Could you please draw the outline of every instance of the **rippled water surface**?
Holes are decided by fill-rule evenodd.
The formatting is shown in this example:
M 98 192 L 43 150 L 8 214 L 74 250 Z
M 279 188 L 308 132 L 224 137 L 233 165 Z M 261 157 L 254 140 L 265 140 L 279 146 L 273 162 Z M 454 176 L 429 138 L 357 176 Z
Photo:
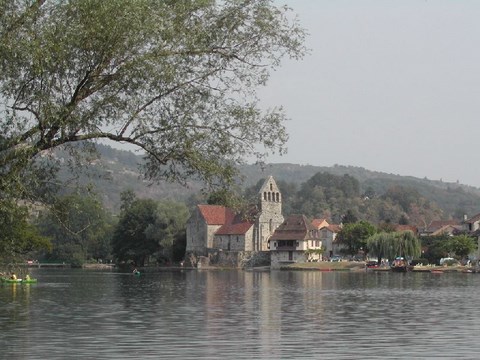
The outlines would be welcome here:
M 148 273 L 139 277 L 127 273 L 78 270 L 50 270 L 38 269 L 32 274 L 39 279 L 38 284 L 26 285 L 0 284 L 0 359 L 301 359 L 435 359 L 439 358 L 476 359 L 480 351 L 480 274 L 380 273 L 361 273 L 297 271 L 250 272 L 238 271 L 179 271 Z

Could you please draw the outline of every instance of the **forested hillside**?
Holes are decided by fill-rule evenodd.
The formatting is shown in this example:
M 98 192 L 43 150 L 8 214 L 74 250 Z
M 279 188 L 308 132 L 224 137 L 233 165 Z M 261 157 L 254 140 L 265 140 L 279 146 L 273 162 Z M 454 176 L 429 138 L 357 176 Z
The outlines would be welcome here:
M 283 195 L 285 214 L 300 212 L 311 217 L 326 217 L 338 222 L 348 210 L 359 218 L 374 222 L 385 221 L 396 223 L 402 221 L 415 222 L 429 221 L 433 219 L 461 219 L 463 215 L 472 216 L 480 211 L 480 189 L 456 183 L 449 183 L 370 171 L 361 167 L 345 166 L 322 167 L 318 166 L 289 164 L 269 164 L 263 167 L 255 165 L 245 165 L 240 169 L 244 177 L 242 187 L 254 192 L 256 184 L 271 174 L 278 183 Z M 92 183 L 106 206 L 115 212 L 119 210 L 120 192 L 130 188 L 141 198 L 151 198 L 157 200 L 167 200 L 185 201 L 193 195 L 199 194 L 203 184 L 193 181 L 188 184 L 188 188 L 164 182 L 150 184 L 140 178 L 138 169 L 142 162 L 141 156 L 127 151 L 117 150 L 108 146 L 98 145 L 100 158 L 85 164 L 84 170 L 78 178 L 81 183 Z M 68 155 L 63 153 L 58 155 L 64 164 Z M 64 176 L 73 176 L 70 172 L 64 171 Z

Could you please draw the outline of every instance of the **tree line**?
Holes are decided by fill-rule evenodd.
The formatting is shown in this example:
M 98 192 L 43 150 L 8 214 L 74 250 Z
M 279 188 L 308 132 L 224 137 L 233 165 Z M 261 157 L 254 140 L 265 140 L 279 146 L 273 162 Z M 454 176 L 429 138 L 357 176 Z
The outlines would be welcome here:
M 257 201 L 259 187 L 263 180 L 255 186 L 242 190 L 235 191 L 226 188 L 208 193 L 199 193 L 192 196 L 187 203 L 169 200 L 159 201 L 137 197 L 131 189 L 121 193 L 121 208 L 119 213 L 114 214 L 105 209 L 98 197 L 92 192 L 76 192 L 58 196 L 55 202 L 41 211 L 37 217 L 29 218 L 27 208 L 11 202 L 9 210 L 2 214 L 4 232 L 0 236 L 0 244 L 4 260 L 8 262 L 22 261 L 29 257 L 41 257 L 41 261 L 64 262 L 79 266 L 86 262 L 100 262 L 132 263 L 137 265 L 170 263 L 182 261 L 185 253 L 186 239 L 185 227 L 192 207 L 199 203 L 225 205 L 239 212 L 244 211 Z M 395 233 L 395 223 L 406 224 L 413 217 L 409 211 L 425 201 L 410 189 L 395 188 L 388 190 L 385 195 L 361 194 L 356 179 L 348 175 L 339 176 L 318 172 L 297 190 L 293 184 L 278 182 L 283 198 L 284 214 L 306 211 L 309 218 L 324 217 L 331 222 L 330 214 L 335 214 L 343 226 L 337 238 L 343 245 L 345 254 L 352 255 L 371 252 L 377 256 L 391 258 L 394 254 L 426 259 L 430 263 L 449 254 L 464 258 L 475 249 L 475 241 L 465 234 L 457 237 L 428 237 L 418 241 L 418 245 L 406 235 Z M 383 213 L 383 216 L 397 215 L 399 221 L 392 221 L 388 216 L 379 222 L 373 221 L 364 214 L 357 208 L 349 206 L 360 201 L 368 203 L 376 199 L 370 209 L 383 201 L 396 207 L 398 211 Z M 381 215 L 385 205 L 377 208 L 376 213 Z M 403 243 L 403 250 L 395 247 Z

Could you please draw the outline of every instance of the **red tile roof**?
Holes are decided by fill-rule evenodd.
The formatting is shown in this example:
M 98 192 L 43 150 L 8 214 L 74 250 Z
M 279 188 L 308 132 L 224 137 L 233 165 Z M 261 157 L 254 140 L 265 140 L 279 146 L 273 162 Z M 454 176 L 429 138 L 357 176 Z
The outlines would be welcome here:
M 319 229 L 322 227 L 328 226 L 329 224 L 326 219 L 316 219 L 312 220 L 312 225 Z
M 231 223 L 235 215 L 232 210 L 223 206 L 219 205 L 198 205 L 199 210 L 208 225 L 223 225 L 227 223 Z
M 246 234 L 249 229 L 253 226 L 253 223 L 249 222 L 240 222 L 238 223 L 227 224 L 223 225 L 220 229 L 219 228 L 215 234 L 216 235 L 242 235 Z
M 334 233 L 338 233 L 339 232 L 343 229 L 342 228 L 340 225 L 334 224 L 332 224 L 328 226 L 327 229 Z

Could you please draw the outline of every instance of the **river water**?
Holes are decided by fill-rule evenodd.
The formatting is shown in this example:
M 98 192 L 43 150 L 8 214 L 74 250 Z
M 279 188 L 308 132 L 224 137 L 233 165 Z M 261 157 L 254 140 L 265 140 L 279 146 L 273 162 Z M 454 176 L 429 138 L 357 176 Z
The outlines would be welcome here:
M 0 359 L 439 359 L 477 359 L 480 353 L 480 274 L 453 273 L 437 274 L 423 273 L 280 271 L 252 272 L 240 271 L 163 271 L 139 276 L 114 271 L 65 270 L 34 269 L 31 274 L 40 281 L 31 285 L 0 284 Z

